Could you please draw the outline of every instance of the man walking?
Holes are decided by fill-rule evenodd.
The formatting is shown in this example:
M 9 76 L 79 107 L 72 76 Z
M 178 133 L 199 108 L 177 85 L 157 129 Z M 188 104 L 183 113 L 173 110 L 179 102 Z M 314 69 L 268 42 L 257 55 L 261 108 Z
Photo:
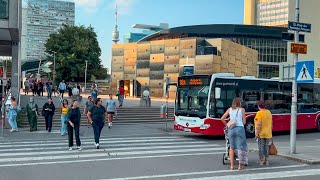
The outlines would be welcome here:
M 113 94 L 109 94 L 109 98 L 111 99 L 107 100 L 107 105 L 105 106 L 107 106 L 108 122 L 108 127 L 111 128 L 112 124 L 113 116 L 116 112 L 116 102 L 113 100 L 112 95 Z
M 93 127 L 95 143 L 95 147 L 98 149 L 100 148 L 99 141 L 102 129 L 103 128 L 107 118 L 107 114 L 104 106 L 102 106 L 102 102 L 101 98 L 97 98 L 97 99 L 94 106 L 90 109 L 87 115 L 88 118 Z
M 84 110 L 83 115 L 87 115 L 87 114 L 89 110 L 90 109 L 95 105 L 93 101 L 93 98 L 90 96 L 88 96 L 88 101 L 86 102 Z M 91 122 L 90 124 L 89 117 L 87 120 L 88 128 L 91 127 Z
M 28 79 L 24 82 L 25 90 L 25 95 L 28 95 L 29 89 L 29 80 Z
M 122 107 L 123 105 L 124 96 L 125 92 L 123 86 L 121 86 L 121 88 L 120 86 L 118 90 L 119 92 L 118 100 L 119 102 L 119 107 Z
M 63 99 L 64 93 L 66 89 L 66 85 L 63 79 L 61 83 L 60 81 L 59 88 L 59 89 L 61 96 L 62 100 Z

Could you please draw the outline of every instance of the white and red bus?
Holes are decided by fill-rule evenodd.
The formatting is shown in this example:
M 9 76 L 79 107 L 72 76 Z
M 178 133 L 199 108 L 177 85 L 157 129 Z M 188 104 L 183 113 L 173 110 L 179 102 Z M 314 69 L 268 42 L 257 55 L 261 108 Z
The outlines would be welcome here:
M 284 82 L 274 79 L 263 79 L 251 77 L 236 77 L 231 73 L 219 73 L 221 74 L 183 76 L 178 78 L 177 91 L 175 105 L 175 115 L 174 128 L 177 130 L 215 136 L 223 135 L 223 123 L 219 120 L 224 113 L 231 105 L 234 97 L 240 97 L 242 100 L 242 105 L 245 109 L 247 122 L 245 126 L 247 137 L 254 137 L 254 118 L 258 109 L 256 103 L 261 100 L 264 100 L 268 109 L 270 110 L 273 116 L 273 131 L 286 131 L 290 130 L 292 82 Z M 312 83 L 304 83 L 298 84 L 298 103 L 297 130 L 310 129 L 316 129 L 320 130 L 320 81 L 316 80 Z

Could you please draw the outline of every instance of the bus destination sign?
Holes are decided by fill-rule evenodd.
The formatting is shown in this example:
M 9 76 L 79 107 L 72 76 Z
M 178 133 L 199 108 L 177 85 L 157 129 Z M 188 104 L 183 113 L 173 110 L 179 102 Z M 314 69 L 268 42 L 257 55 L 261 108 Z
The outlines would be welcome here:
M 199 86 L 201 85 L 205 86 L 209 85 L 209 80 L 208 78 L 198 77 L 192 77 L 188 78 L 179 78 L 179 86 L 194 86 L 192 85 Z

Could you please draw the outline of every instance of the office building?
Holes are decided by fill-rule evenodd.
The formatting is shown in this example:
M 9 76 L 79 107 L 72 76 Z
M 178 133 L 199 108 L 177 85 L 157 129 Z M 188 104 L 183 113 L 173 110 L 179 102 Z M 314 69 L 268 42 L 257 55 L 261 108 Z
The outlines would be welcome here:
M 152 34 L 162 30 L 168 29 L 169 28 L 169 24 L 165 23 L 160 23 L 160 25 L 159 26 L 151 25 L 139 24 L 135 24 L 131 27 L 137 29 L 142 29 L 142 32 L 130 32 L 124 35 L 124 42 L 122 43 L 129 43 L 136 42 L 145 37 Z
M 75 6 L 74 2 L 67 1 L 53 0 L 29 0 L 28 2 L 26 17 L 22 17 L 27 21 L 26 28 L 27 33 L 26 54 L 26 60 L 30 61 L 34 60 L 45 59 L 45 44 L 51 33 L 57 33 L 59 29 L 64 25 L 62 24 L 70 25 L 74 25 L 75 21 Z
M 288 21 L 296 21 L 295 14 L 296 0 L 244 0 L 244 24 L 252 25 L 273 26 L 279 26 L 288 27 Z M 299 55 L 299 61 L 306 60 L 315 60 L 315 69 L 320 68 L 320 63 L 319 59 L 320 55 L 319 47 L 320 41 L 320 25 L 319 12 L 318 7 L 320 7 L 320 0 L 300 0 L 300 17 L 299 21 L 305 23 L 311 24 L 311 33 L 300 33 L 305 35 L 305 42 L 308 47 L 306 55 Z M 290 47 L 291 43 L 287 43 L 288 48 L 287 49 L 287 62 L 293 63 L 293 55 L 290 51 Z M 292 33 L 294 31 L 288 31 Z

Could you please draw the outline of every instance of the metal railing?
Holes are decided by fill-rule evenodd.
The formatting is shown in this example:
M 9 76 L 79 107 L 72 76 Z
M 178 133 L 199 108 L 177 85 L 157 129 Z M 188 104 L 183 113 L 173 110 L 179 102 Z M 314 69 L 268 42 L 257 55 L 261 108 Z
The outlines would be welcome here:
M 9 0 L 0 0 L 0 20 L 3 19 L 8 19 L 9 17 Z

